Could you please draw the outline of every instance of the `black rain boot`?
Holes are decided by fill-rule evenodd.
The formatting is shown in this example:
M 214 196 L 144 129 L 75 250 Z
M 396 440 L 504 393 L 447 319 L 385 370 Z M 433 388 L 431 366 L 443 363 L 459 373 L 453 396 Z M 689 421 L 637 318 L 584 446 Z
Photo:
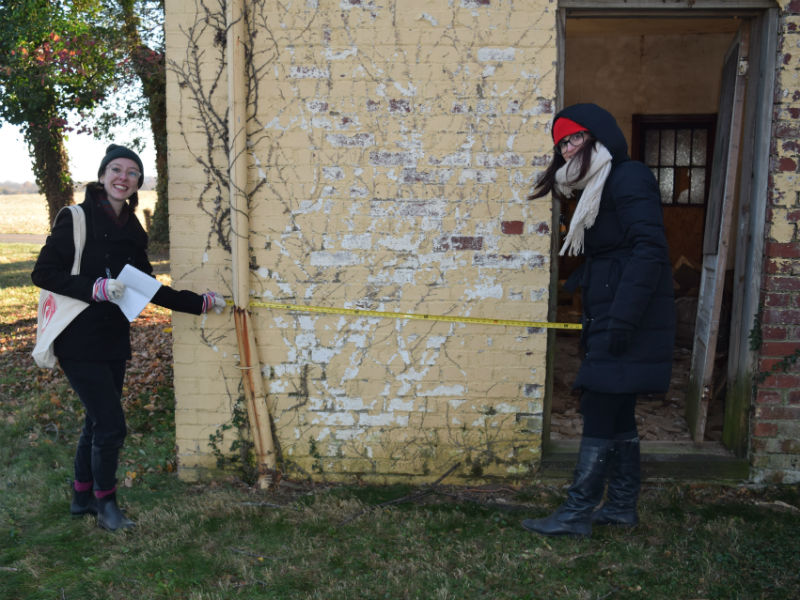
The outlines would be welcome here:
M 640 438 L 635 435 L 626 439 L 616 440 L 614 444 L 614 458 L 610 463 L 608 488 L 606 501 L 602 507 L 592 515 L 592 522 L 597 525 L 613 525 L 634 526 L 638 523 L 637 504 L 641 482 L 640 459 Z
M 101 498 L 97 498 L 97 524 L 102 528 L 111 531 L 134 527 L 135 523 L 126 517 L 117 505 L 116 498 L 116 493 L 112 493 Z
M 582 437 L 573 482 L 568 491 L 567 500 L 550 516 L 540 519 L 527 519 L 521 524 L 527 530 L 549 536 L 565 535 L 582 536 L 590 536 L 592 529 L 592 512 L 602 499 L 608 452 L 615 441 L 606 439 Z
M 73 488 L 73 493 L 70 508 L 70 513 L 75 516 L 79 516 L 87 514 L 97 515 L 96 500 L 92 490 L 78 491 Z

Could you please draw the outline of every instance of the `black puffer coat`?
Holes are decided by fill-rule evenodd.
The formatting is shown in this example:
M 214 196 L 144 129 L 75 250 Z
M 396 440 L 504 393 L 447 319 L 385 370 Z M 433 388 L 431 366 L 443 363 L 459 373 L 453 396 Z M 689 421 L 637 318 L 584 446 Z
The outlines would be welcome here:
M 593 226 L 585 231 L 585 259 L 580 276 L 583 305 L 583 337 L 585 353 L 574 387 L 605 393 L 631 393 L 666 392 L 670 382 L 675 332 L 675 316 L 672 276 L 657 182 L 647 166 L 628 157 L 625 138 L 612 115 L 595 104 L 577 104 L 564 109 L 555 118 L 566 117 L 584 126 L 608 149 L 612 156 L 612 169 L 605 183 L 598 215 Z M 609 353 L 609 328 L 629 331 L 631 342 L 624 354 L 614 356 Z
M 34 284 L 40 288 L 88 302 L 89 306 L 74 319 L 55 341 L 54 352 L 57 357 L 90 361 L 127 359 L 131 357 L 129 322 L 115 303 L 91 301 L 94 281 L 100 277 L 117 277 L 126 263 L 150 275 L 153 270 L 146 253 L 147 235 L 135 215 L 131 214 L 124 226 L 117 226 L 106 213 L 101 204 L 105 193 L 101 186 L 90 184 L 87 188 L 84 202 L 80 204 L 86 216 L 87 239 L 81 259 L 80 273 L 74 276 L 70 274 L 74 255 L 74 248 L 71 211 L 62 211 L 38 257 L 31 276 Z M 190 291 L 177 291 L 167 286 L 162 286 L 151 301 L 169 309 L 201 315 L 203 301 L 201 296 Z

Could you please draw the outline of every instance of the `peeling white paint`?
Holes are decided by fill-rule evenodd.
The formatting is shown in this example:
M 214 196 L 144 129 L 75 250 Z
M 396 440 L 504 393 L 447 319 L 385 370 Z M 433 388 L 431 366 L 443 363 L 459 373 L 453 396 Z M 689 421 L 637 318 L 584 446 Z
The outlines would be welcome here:
M 465 387 L 460 385 L 454 385 L 450 386 L 442 385 L 431 390 L 423 391 L 419 391 L 418 395 L 426 397 L 445 396 L 457 396 L 464 395 L 466 391 Z
M 404 427 L 408 425 L 408 415 L 395 415 L 391 413 L 384 413 L 373 415 L 359 413 L 359 425 L 367 426 L 371 427 L 395 425 L 400 427 Z
M 419 18 L 419 20 L 424 20 L 428 22 L 432 25 L 434 26 L 438 26 L 438 20 L 436 19 L 432 16 L 426 13 L 422 13 Z
M 413 84 L 409 83 L 404 89 L 399 82 L 395 81 L 394 86 L 402 95 L 408 97 L 412 97 L 416 95 L 417 89 Z
M 410 412 L 414 410 L 414 400 L 404 400 L 400 398 L 394 398 L 389 401 L 388 408 L 391 411 L 405 411 Z
M 358 53 L 357 47 L 352 47 L 336 51 L 330 48 L 326 48 L 325 55 L 326 59 L 331 60 L 342 60 L 352 56 L 356 56 Z

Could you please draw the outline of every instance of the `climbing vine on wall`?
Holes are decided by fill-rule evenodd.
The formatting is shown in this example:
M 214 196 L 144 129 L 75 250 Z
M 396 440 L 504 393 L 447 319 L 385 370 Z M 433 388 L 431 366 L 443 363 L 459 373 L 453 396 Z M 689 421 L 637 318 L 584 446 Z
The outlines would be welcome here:
M 484 36 L 487 23 L 516 18 L 505 7 L 490 15 L 490 5 L 450 3 L 436 15 L 422 14 L 412 23 L 402 2 L 372 3 L 270 3 L 260 0 L 245 3 L 246 134 L 247 189 L 243 190 L 249 210 L 249 292 L 252 298 L 310 304 L 346 305 L 371 310 L 432 311 L 454 315 L 493 312 L 493 305 L 528 313 L 531 301 L 542 304 L 548 277 L 550 205 L 534 206 L 526 201 L 530 173 L 532 133 L 551 119 L 552 60 L 527 61 L 550 43 L 541 23 L 550 15 L 542 6 L 497 48 Z M 479 331 L 457 324 L 407 322 L 365 318 L 347 319 L 282 311 L 253 313 L 269 365 L 270 411 L 285 449 L 284 464 L 310 476 L 340 472 L 431 474 L 456 453 L 477 477 L 500 466 L 515 469 L 532 453 L 509 441 L 520 432 L 519 414 L 537 414 L 542 400 L 523 391 L 543 383 L 532 364 L 544 354 L 543 332 Z M 231 251 L 227 45 L 230 31 L 224 0 L 196 0 L 194 12 L 182 26 L 168 66 L 181 94 L 178 129 L 186 151 L 199 168 L 190 171 L 198 209 L 206 216 L 205 249 Z M 515 372 L 500 371 L 507 358 L 484 359 L 507 351 L 525 357 Z M 527 236 L 506 234 L 503 221 L 531 224 Z M 227 257 L 210 262 L 224 269 Z

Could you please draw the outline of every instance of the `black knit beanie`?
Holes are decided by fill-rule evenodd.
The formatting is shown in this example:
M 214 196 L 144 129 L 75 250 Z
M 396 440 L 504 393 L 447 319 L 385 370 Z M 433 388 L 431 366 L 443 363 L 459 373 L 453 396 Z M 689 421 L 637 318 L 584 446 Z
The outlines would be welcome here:
M 100 164 L 98 172 L 98 179 L 104 172 L 106 167 L 110 161 L 119 158 L 126 158 L 132 160 L 137 163 L 139 169 L 140 175 L 138 182 L 138 188 L 141 188 L 144 179 L 143 164 L 140 158 L 135 152 L 128 148 L 120 145 L 111 144 L 106 148 L 106 153 Z

